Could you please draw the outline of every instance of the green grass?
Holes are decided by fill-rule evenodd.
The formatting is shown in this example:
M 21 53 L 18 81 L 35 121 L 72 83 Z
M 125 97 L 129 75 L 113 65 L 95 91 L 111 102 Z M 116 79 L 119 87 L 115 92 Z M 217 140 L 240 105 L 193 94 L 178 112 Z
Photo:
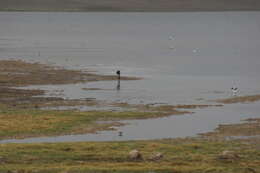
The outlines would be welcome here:
M 121 112 L 99 111 L 90 111 L 86 112 L 74 111 L 58 111 L 48 110 L 26 109 L 8 109 L 2 105 L 0 111 L 0 139 L 9 138 L 19 138 L 37 136 L 47 136 L 67 134 L 76 133 L 92 133 L 101 130 L 108 130 L 111 126 L 115 125 L 115 122 L 107 123 L 97 123 L 97 121 L 116 120 L 130 119 L 151 118 L 161 116 L 165 113 L 155 112 L 133 112 L 129 111 Z M 117 123 L 116 125 L 121 125 Z
M 1 144 L 0 156 L 2 157 L 2 165 L 0 162 L 0 172 L 4 172 L 10 170 L 29 172 L 76 172 L 74 173 L 83 172 L 147 172 L 151 171 L 158 172 L 200 173 L 244 173 L 250 169 L 256 171 L 260 171 L 260 151 L 252 146 L 233 141 L 225 142 L 220 142 L 186 139 L 179 140 L 138 141 L 118 142 L 89 142 L 67 143 L 26 144 Z M 222 161 L 217 159 L 218 154 L 225 150 L 231 150 L 239 154 L 240 158 L 232 161 Z M 138 149 L 143 156 L 144 160 L 140 161 L 133 161 L 128 158 L 128 152 L 134 149 Z M 159 161 L 149 161 L 149 156 L 155 152 L 161 152 L 165 156 Z
M 91 111 L 63 110 L 41 110 L 37 108 L 30 108 L 34 106 L 28 106 L 28 108 L 21 108 L 17 106 L 11 107 L 6 104 L 0 104 L 0 139 L 13 138 L 20 138 L 42 136 L 48 136 L 69 134 L 92 133 L 102 130 L 111 130 L 111 126 L 119 126 L 124 124 L 115 122 L 119 120 L 132 119 L 141 119 L 154 118 L 172 115 L 181 115 L 191 113 L 187 111 L 180 111 L 175 109 L 174 106 L 158 106 L 138 105 L 134 105 L 135 111 Z M 128 105 L 120 104 L 121 108 L 130 107 L 133 105 Z M 112 121 L 114 122 L 98 123 L 96 121 Z M 28 103 L 29 105 L 32 103 Z

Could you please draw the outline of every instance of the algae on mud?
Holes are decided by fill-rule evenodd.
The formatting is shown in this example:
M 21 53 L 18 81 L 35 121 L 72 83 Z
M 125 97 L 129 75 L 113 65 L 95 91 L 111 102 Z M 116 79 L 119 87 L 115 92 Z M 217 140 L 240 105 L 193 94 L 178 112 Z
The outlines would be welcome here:
M 67 84 L 72 83 L 85 82 L 105 80 L 117 80 L 117 76 L 107 75 L 99 75 L 88 72 L 85 72 L 77 70 L 70 70 L 55 66 L 50 66 L 42 64 L 36 63 L 29 63 L 19 60 L 0 60 L 0 80 L 1 86 L 23 86 L 32 85 L 55 84 Z M 126 77 L 122 76 L 120 80 L 136 80 L 141 78 L 131 77 Z
M 220 99 L 216 100 L 217 102 L 225 104 L 240 103 L 246 103 L 255 102 L 260 100 L 260 95 L 258 94 L 254 95 L 252 95 L 240 96 L 230 97 L 232 98 Z

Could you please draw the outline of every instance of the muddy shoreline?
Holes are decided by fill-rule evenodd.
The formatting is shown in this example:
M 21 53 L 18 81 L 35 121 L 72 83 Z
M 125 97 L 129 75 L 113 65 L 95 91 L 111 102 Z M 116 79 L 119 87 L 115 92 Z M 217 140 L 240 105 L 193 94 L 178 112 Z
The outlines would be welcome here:
M 212 132 L 205 133 L 203 134 L 199 134 L 202 136 L 212 138 L 221 138 L 232 137 L 236 136 L 239 138 L 248 137 L 252 136 L 252 137 L 260 135 L 260 118 L 249 118 L 251 119 L 246 119 L 237 124 L 230 124 L 220 125 Z
M 83 101 L 81 100 L 66 100 L 60 97 L 43 97 L 46 91 L 42 90 L 19 89 L 18 87 L 22 87 L 30 85 L 56 85 L 63 84 L 84 83 L 96 81 L 117 80 L 117 76 L 107 75 L 99 75 L 85 71 L 64 69 L 64 68 L 56 66 L 49 66 L 44 64 L 36 63 L 28 63 L 24 61 L 18 60 L 0 60 L 0 104 L 4 104 L 10 107 L 25 108 L 39 108 L 44 105 L 48 106 L 49 105 L 59 106 L 64 105 L 81 105 Z M 122 76 L 120 80 L 139 80 L 142 78 L 132 77 L 128 77 Z M 85 99 L 84 102 L 85 105 L 92 105 L 97 103 L 93 100 Z
M 58 0 L 54 1 L 50 0 L 40 0 L 36 1 L 32 0 L 24 0 L 21 2 L 18 0 L 11 0 L 5 1 L 1 0 L 0 3 L 0 10 L 5 11 L 55 11 L 82 12 L 165 12 L 188 11 L 252 11 L 256 11 L 260 10 L 260 4 L 258 0 L 200 0 L 159 0 L 155 1 L 143 0 L 126 0 L 123 2 L 119 0 L 97 0 L 93 1 L 85 0 L 72 0 L 68 1 L 62 0 Z
M 71 70 L 56 66 L 49 66 L 44 64 L 36 63 L 28 63 L 24 61 L 18 60 L 17 61 L 13 60 L 0 60 L 0 81 L 1 87 L 7 87 L 35 85 L 44 85 L 51 84 L 49 85 L 66 84 L 85 82 L 101 81 L 110 80 L 117 80 L 117 76 L 107 75 L 98 75 L 93 73 L 80 71 L 81 70 Z M 137 80 L 142 78 L 132 77 L 128 77 L 122 76 L 120 80 Z

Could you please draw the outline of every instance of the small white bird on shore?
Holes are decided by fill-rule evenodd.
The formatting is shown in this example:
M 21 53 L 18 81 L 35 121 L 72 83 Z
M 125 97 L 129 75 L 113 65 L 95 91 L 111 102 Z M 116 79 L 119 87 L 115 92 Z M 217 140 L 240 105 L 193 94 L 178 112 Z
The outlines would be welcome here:
M 192 52 L 195 53 L 199 52 L 199 49 L 197 47 L 195 50 L 194 48 Z
M 171 49 L 175 49 L 175 47 L 173 46 L 168 47 Z
M 231 88 L 231 89 L 233 96 L 236 96 L 238 92 L 238 88 L 234 86 Z
M 174 40 L 175 39 L 174 35 L 170 35 L 169 38 L 169 40 Z

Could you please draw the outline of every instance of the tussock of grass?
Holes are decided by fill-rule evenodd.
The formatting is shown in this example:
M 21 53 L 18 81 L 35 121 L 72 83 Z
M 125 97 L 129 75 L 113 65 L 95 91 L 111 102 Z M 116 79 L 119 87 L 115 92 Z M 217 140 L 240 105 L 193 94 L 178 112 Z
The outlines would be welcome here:
M 2 157 L 3 168 L 0 165 L 0 171 L 15 170 L 20 170 L 38 172 L 73 172 L 77 173 L 82 172 L 149 172 L 147 171 L 164 172 L 197 173 L 202 172 L 225 173 L 225 172 L 234 173 L 244 173 L 247 167 L 256 171 L 260 171 L 260 151 L 250 146 L 233 141 L 223 142 L 196 140 L 176 140 L 143 141 L 133 142 L 135 141 L 123 142 L 86 142 L 72 143 L 40 144 L 1 144 L 0 156 Z M 217 159 L 218 154 L 225 150 L 231 150 L 239 154 L 240 159 L 229 162 L 224 162 Z M 143 156 L 144 161 L 133 161 L 128 158 L 128 152 L 134 149 L 138 149 Z M 147 159 L 154 152 L 161 152 L 165 156 L 160 160 L 155 162 Z

